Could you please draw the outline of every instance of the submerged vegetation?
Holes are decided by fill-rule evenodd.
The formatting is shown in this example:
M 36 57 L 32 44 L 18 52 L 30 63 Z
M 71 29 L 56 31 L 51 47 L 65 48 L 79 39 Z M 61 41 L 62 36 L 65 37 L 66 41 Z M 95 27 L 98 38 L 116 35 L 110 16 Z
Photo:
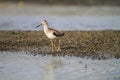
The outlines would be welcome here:
M 61 38 L 61 45 L 62 51 L 60 52 L 53 52 L 52 54 L 51 49 L 50 40 L 44 35 L 43 31 L 0 31 L 0 51 L 21 51 L 30 52 L 34 54 L 34 55 L 39 54 L 47 55 L 45 54 L 59 55 L 66 56 L 64 55 L 83 57 L 89 57 L 93 59 L 96 58 L 100 59 L 102 58 L 106 59 L 107 58 L 111 58 L 115 57 L 116 58 L 120 58 L 120 31 L 115 31 L 107 30 L 105 31 L 63 31 L 65 32 L 65 36 Z

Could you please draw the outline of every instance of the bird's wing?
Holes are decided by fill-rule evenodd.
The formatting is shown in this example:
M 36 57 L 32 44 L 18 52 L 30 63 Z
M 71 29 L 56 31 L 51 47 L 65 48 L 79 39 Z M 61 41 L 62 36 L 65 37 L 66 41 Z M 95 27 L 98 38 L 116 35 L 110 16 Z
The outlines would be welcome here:
M 63 36 L 64 36 L 64 33 L 62 33 L 54 29 L 50 28 L 48 29 L 52 30 L 54 35 L 58 37 Z

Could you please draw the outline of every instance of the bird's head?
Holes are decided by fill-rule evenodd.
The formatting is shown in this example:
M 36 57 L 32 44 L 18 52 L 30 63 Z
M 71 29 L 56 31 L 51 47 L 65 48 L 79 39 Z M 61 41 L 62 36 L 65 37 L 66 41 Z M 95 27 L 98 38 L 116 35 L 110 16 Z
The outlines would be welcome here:
M 36 28 L 43 25 L 47 25 L 48 24 L 46 20 L 42 20 L 42 22 L 37 26 L 36 27 Z

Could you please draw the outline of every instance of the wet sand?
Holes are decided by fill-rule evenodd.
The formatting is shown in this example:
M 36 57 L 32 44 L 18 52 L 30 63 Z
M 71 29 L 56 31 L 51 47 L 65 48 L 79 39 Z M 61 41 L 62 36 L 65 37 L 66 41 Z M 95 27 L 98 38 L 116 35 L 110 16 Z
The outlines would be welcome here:
M 116 58 L 120 58 L 120 31 L 108 30 L 104 31 L 63 31 L 65 34 L 65 36 L 61 38 L 61 47 L 62 51 L 60 52 L 54 51 L 56 52 L 51 52 L 51 48 L 50 41 L 45 35 L 43 32 L 44 31 L 0 31 L 0 51 L 22 51 L 28 53 L 30 52 L 31 53 L 34 55 L 40 54 L 45 55 L 63 56 L 67 55 L 70 56 L 85 57 L 95 59 L 101 59 Z M 56 44 L 58 43 L 56 42 L 55 42 Z

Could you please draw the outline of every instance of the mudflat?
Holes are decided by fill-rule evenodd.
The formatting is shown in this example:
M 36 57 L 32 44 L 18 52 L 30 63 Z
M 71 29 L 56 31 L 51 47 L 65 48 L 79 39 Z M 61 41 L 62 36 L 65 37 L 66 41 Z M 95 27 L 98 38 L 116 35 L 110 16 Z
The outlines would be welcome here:
M 107 30 L 103 31 L 62 31 L 65 33 L 64 37 L 62 37 L 60 38 L 61 42 L 61 52 L 56 52 L 58 51 L 52 52 L 51 51 L 51 46 L 50 41 L 46 36 L 43 31 L 0 31 L 0 51 L 23 51 L 27 53 L 29 52 L 35 55 L 39 54 L 46 55 L 52 55 L 56 56 L 59 55 L 63 56 L 67 55 L 70 56 L 85 57 L 95 59 L 95 58 L 99 59 L 116 58 L 120 58 L 120 31 L 114 30 Z M 57 41 L 55 41 L 55 42 L 57 46 Z

